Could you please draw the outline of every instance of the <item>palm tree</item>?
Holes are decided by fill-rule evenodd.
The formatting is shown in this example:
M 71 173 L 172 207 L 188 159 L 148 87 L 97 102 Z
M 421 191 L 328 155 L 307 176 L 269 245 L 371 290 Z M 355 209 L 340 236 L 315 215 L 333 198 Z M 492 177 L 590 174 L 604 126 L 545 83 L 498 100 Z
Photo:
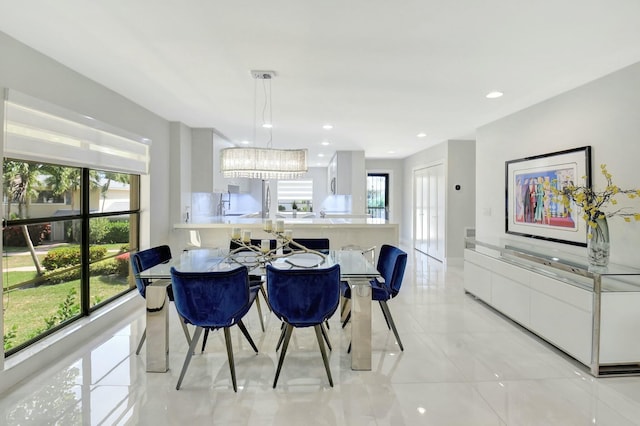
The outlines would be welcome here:
M 129 176 L 128 174 L 112 172 L 103 172 L 103 177 L 107 181 L 102 185 L 100 186 L 101 196 L 103 201 L 100 211 L 104 211 L 106 200 L 106 196 L 112 181 L 121 182 L 119 183 L 128 184 L 129 182 Z
M 41 164 L 18 161 L 4 160 L 3 176 L 7 199 L 18 202 L 18 216 L 21 218 L 29 218 L 29 208 L 32 196 L 35 194 L 35 183 L 42 167 Z M 44 275 L 44 269 L 40 263 L 36 253 L 26 225 L 21 225 L 22 232 L 37 271 L 38 275 Z M 10 210 L 10 205 L 8 201 L 8 207 Z

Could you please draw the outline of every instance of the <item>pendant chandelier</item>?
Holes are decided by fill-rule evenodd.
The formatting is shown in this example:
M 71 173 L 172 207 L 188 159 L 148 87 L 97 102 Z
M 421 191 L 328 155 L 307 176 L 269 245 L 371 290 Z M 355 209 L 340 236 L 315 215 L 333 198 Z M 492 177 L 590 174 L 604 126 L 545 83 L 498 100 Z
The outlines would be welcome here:
M 221 170 L 225 178 L 246 178 L 267 180 L 272 179 L 294 179 L 302 177 L 308 170 L 306 149 L 272 149 L 272 121 L 265 121 L 265 112 L 268 103 L 268 113 L 271 117 L 271 80 L 276 74 L 272 71 L 251 71 L 251 75 L 255 79 L 254 88 L 254 135 L 253 142 L 256 142 L 256 126 L 257 80 L 262 80 L 265 97 L 263 112 L 263 127 L 269 129 L 269 138 L 266 148 L 248 147 L 240 147 L 228 148 L 221 150 Z M 269 83 L 269 92 L 267 97 L 266 83 L 267 79 Z

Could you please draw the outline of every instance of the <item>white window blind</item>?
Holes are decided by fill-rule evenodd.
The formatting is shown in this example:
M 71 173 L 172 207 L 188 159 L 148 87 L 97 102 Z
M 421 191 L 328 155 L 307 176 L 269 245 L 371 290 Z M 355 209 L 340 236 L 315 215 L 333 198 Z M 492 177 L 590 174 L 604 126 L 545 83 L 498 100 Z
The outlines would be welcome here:
M 279 201 L 309 200 L 313 200 L 313 180 L 277 180 L 277 192 Z
M 102 170 L 141 174 L 147 174 L 149 167 L 149 150 L 151 141 L 110 125 L 8 88 L 5 94 L 5 131 L 4 156 L 22 160 L 92 168 Z

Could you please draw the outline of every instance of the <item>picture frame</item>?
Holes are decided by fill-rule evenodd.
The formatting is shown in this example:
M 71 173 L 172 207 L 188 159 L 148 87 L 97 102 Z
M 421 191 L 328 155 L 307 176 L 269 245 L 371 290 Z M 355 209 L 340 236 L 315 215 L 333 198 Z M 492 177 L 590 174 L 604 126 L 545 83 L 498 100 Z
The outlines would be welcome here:
M 506 196 L 505 233 L 526 237 L 586 247 L 587 243 L 586 223 L 582 219 L 575 205 L 567 208 L 556 200 L 551 189 L 552 185 L 559 189 L 568 184 L 591 186 L 591 146 L 577 148 L 512 160 L 505 162 L 505 182 Z

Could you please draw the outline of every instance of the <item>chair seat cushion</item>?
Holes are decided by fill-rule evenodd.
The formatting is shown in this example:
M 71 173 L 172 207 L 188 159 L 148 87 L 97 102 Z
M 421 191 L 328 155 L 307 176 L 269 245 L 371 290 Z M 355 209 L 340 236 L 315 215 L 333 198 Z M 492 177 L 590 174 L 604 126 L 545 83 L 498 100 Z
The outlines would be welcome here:
M 393 297 L 392 293 L 390 291 L 385 284 L 375 279 L 371 279 L 370 283 L 372 291 L 372 301 L 386 301 Z M 346 298 L 351 299 L 351 289 L 348 283 L 342 280 L 340 287 L 341 295 Z

